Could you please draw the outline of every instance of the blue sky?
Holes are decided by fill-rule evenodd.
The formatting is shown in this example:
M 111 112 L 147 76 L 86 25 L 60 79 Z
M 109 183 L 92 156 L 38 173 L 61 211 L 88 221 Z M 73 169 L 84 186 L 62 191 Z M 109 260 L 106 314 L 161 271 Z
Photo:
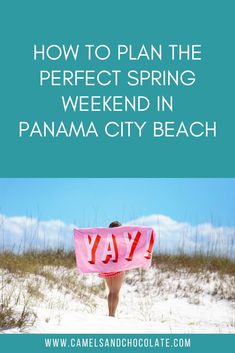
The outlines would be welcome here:
M 72 223 L 81 227 L 92 226 L 105 226 L 111 221 L 117 219 L 124 222 L 153 214 L 162 214 L 181 222 L 189 222 L 194 225 L 208 221 L 217 226 L 233 226 L 235 222 L 235 179 L 0 179 L 0 213 L 8 216 L 31 216 L 43 220 L 59 219 L 67 223 Z

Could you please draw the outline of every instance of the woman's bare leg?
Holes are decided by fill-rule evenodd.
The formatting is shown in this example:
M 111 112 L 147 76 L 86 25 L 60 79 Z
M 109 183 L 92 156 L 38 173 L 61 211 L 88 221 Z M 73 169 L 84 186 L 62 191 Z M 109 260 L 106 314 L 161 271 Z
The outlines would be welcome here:
M 109 316 L 115 316 L 115 314 L 119 300 L 119 294 L 124 278 L 125 274 L 124 272 L 112 278 L 107 278 L 105 279 L 108 287 L 109 289 L 108 300 Z

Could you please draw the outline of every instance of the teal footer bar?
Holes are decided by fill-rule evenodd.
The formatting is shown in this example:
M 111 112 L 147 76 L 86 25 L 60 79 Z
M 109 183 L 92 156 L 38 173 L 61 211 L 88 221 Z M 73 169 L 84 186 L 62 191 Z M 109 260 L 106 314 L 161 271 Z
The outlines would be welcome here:
M 234 352 L 235 342 L 235 334 L 192 334 L 188 335 L 180 334 L 152 334 L 148 335 L 134 334 L 111 335 L 107 334 L 103 335 L 99 334 L 80 334 L 76 335 L 72 334 L 2 334 L 0 337 L 0 353 L 14 353 L 18 352 L 31 353 L 58 352 L 74 352 L 78 351 L 85 352 L 101 351 L 124 352 L 128 351 L 145 352 L 148 350 L 165 352 L 166 351 L 198 353 L 209 352 L 217 353 L 226 352 Z

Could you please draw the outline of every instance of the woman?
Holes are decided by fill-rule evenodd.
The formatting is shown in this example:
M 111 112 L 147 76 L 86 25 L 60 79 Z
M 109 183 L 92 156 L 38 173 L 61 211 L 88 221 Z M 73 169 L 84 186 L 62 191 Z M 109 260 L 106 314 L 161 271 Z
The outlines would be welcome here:
M 109 290 L 108 299 L 107 297 L 108 301 L 109 317 L 110 316 L 114 317 L 116 312 L 117 307 L 119 300 L 119 293 L 124 280 L 125 275 L 125 271 L 119 271 L 117 272 L 107 272 L 101 273 L 100 272 L 99 277 L 104 278 L 107 284 Z M 114 221 L 109 225 L 109 229 L 110 228 L 118 227 L 122 225 L 119 221 Z

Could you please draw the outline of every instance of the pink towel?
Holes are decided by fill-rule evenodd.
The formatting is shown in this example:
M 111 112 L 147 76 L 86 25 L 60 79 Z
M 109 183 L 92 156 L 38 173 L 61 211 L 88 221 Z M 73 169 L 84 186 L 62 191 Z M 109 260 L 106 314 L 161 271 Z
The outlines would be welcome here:
M 79 272 L 85 273 L 92 272 L 111 272 L 122 271 L 133 268 L 141 267 L 148 268 L 151 264 L 152 251 L 153 249 L 155 238 L 155 233 L 153 229 L 149 227 L 131 226 L 121 226 L 123 227 L 109 228 L 92 228 L 74 229 L 75 248 L 77 268 Z

